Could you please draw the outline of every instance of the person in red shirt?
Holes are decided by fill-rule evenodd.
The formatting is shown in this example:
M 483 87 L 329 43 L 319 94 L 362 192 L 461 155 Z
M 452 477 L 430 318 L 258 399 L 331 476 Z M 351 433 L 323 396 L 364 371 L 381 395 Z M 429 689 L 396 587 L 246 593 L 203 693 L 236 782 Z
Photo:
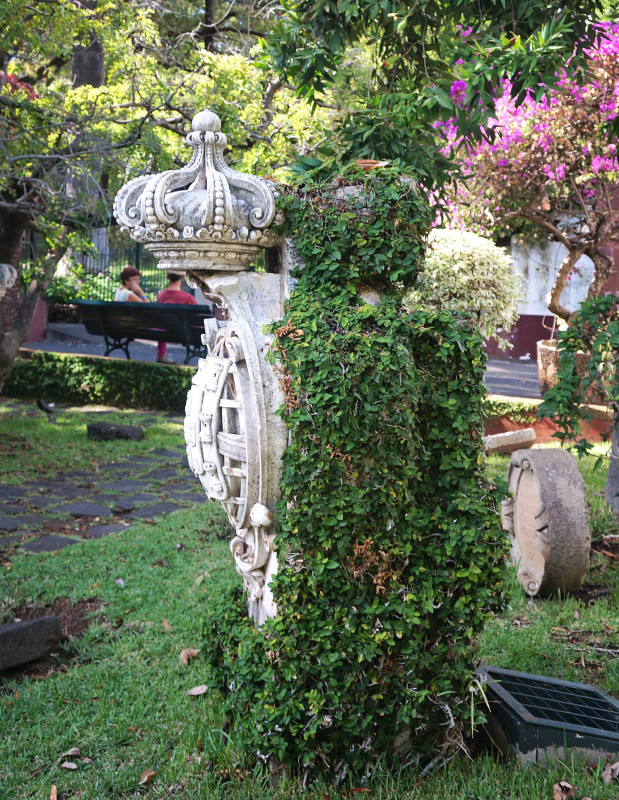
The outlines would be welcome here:
M 157 302 L 179 304 L 196 305 L 196 301 L 194 297 L 187 292 L 181 290 L 181 286 L 184 275 L 173 272 L 167 272 L 166 275 L 169 282 L 168 287 L 157 294 Z M 172 364 L 177 363 L 166 355 L 167 345 L 166 341 L 159 341 L 157 347 L 157 354 L 156 361 L 160 363 Z

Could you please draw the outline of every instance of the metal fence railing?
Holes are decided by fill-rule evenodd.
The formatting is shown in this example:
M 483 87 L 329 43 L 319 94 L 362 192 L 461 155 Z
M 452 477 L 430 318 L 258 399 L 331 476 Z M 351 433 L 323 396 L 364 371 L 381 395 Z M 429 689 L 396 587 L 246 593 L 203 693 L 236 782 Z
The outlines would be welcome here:
M 84 281 L 95 276 L 110 276 L 110 281 L 98 281 L 98 292 L 102 294 L 101 299 L 113 300 L 115 291 L 119 284 L 119 273 L 127 266 L 133 266 L 142 272 L 141 285 L 150 296 L 155 295 L 167 286 L 165 271 L 157 270 L 155 258 L 139 243 L 133 241 L 116 226 L 92 230 L 91 238 L 94 246 L 94 252 L 72 251 L 70 255 L 72 263 L 82 268 Z M 41 246 L 35 235 L 31 234 L 22 240 L 22 263 L 33 261 L 41 251 Z

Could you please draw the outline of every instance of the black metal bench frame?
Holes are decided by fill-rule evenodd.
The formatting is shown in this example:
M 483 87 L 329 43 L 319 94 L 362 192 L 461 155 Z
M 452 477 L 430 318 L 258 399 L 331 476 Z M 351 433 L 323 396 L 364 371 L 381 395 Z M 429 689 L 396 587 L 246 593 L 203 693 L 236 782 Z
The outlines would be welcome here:
M 106 346 L 105 357 L 116 350 L 122 350 L 130 361 L 129 344 L 136 339 L 143 339 L 182 344 L 186 350 L 185 365 L 194 357 L 205 357 L 207 352 L 202 340 L 205 318 L 212 318 L 213 314 L 208 306 L 160 303 L 115 302 L 92 300 L 75 300 L 74 304 L 77 308 L 80 319 L 89 333 L 103 336 Z

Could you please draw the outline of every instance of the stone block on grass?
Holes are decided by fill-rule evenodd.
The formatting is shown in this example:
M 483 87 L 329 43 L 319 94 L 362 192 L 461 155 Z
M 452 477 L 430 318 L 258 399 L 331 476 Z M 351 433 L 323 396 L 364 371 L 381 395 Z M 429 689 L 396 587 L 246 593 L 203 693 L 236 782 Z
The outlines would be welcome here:
M 493 435 L 485 436 L 483 440 L 486 454 L 498 453 L 502 454 L 515 452 L 517 450 L 530 448 L 536 442 L 536 435 L 533 428 L 527 428 L 519 430 L 506 432 Z
M 55 616 L 51 615 L 45 617 L 0 625 L 0 671 L 36 660 L 44 655 L 59 642 L 62 637 L 62 631 L 60 619 Z
M 87 429 L 87 437 L 98 441 L 127 440 L 140 441 L 144 435 L 144 430 L 138 426 L 129 426 L 111 423 L 101 422 L 88 424 Z

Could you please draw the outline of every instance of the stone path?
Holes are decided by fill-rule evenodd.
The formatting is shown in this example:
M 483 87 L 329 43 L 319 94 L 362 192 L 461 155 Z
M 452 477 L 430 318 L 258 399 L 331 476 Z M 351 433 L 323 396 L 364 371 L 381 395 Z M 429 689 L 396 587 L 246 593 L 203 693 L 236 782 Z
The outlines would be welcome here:
M 12 549 L 19 548 L 32 553 L 48 552 L 70 546 L 83 539 L 99 538 L 125 530 L 137 520 L 153 519 L 191 505 L 205 502 L 206 498 L 198 481 L 192 478 L 181 439 L 178 446 L 171 449 L 154 449 L 148 454 L 101 465 L 92 472 L 76 471 L 50 476 L 44 480 L 35 480 L 16 486 L 0 483 L 0 564 Z M 181 422 L 180 417 L 170 417 L 175 422 Z M 141 425 L 148 419 L 141 417 Z

